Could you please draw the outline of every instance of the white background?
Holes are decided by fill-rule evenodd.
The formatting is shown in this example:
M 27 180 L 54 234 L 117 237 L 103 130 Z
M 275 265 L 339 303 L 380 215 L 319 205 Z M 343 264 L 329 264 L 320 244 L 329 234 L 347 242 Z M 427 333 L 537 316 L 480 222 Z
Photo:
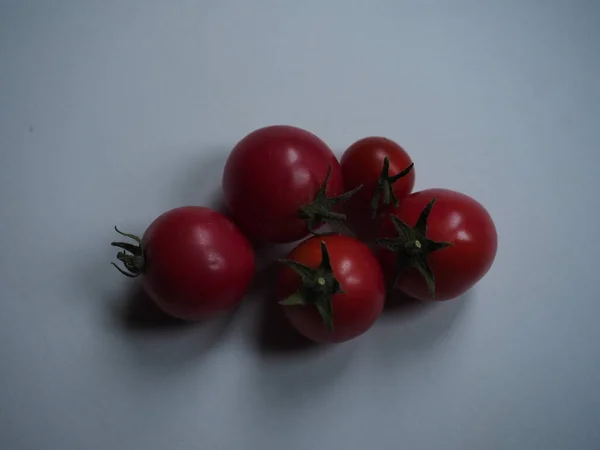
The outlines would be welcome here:
M 443 1 L 364 0 L 49 1 L 0 0 L 0 446 L 4 450 L 372 449 L 493 450 L 600 449 L 600 296 L 598 289 L 600 154 L 600 7 L 597 1 L 471 0 Z M 391 308 L 367 335 L 343 345 L 323 348 L 297 346 L 271 311 L 265 322 L 265 291 L 248 297 L 236 313 L 203 325 L 183 327 L 157 320 L 131 304 L 131 283 L 111 268 L 113 224 L 139 234 L 162 211 L 185 204 L 218 204 L 222 165 L 231 147 L 251 129 L 277 122 L 313 130 L 339 153 L 356 139 L 373 134 L 394 138 L 410 152 L 416 164 L 417 188 L 448 187 L 470 194 L 487 206 L 500 233 L 497 259 L 489 275 L 463 299 L 425 307 Z

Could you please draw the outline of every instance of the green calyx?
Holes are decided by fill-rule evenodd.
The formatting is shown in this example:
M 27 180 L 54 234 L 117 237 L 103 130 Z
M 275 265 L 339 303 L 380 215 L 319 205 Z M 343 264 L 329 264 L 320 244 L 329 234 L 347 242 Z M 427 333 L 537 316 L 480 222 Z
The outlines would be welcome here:
M 322 257 L 320 265 L 316 269 L 305 265 L 296 261 L 285 259 L 279 260 L 280 263 L 284 264 L 293 270 L 301 277 L 302 283 L 300 288 L 295 292 L 285 299 L 279 302 L 282 306 L 291 306 L 298 307 L 312 305 L 316 307 L 328 330 L 333 332 L 333 319 L 332 302 L 333 296 L 339 293 L 343 293 L 340 284 L 333 274 L 330 258 L 325 242 L 321 241 L 321 247 Z
M 401 178 L 409 174 L 412 170 L 414 166 L 413 162 L 406 168 L 394 176 L 389 176 L 389 158 L 385 157 L 383 164 L 382 170 L 377 181 L 376 191 L 372 199 L 371 205 L 372 211 L 372 217 L 376 218 L 378 211 L 380 202 L 388 206 L 391 202 L 395 206 L 399 206 L 399 201 L 393 190 L 393 184 Z
M 110 244 L 123 250 L 117 253 L 117 258 L 123 265 L 125 269 L 120 268 L 116 263 L 112 262 L 111 264 L 124 275 L 131 278 L 134 278 L 142 274 L 145 264 L 145 258 L 141 239 L 135 235 L 121 232 L 115 225 L 115 231 L 123 236 L 134 240 L 136 244 L 121 242 L 113 242 Z
M 397 232 L 398 236 L 393 238 L 385 238 L 378 241 L 377 244 L 394 252 L 397 258 L 394 273 L 392 280 L 392 287 L 395 286 L 397 280 L 401 273 L 410 268 L 416 269 L 423 277 L 427 284 L 431 297 L 435 298 L 435 277 L 428 263 L 427 258 L 429 254 L 447 247 L 453 244 L 446 242 L 438 242 L 430 240 L 426 237 L 427 231 L 427 223 L 429 215 L 436 201 L 434 197 L 422 211 L 414 228 L 409 226 L 395 216 L 389 216 Z
M 334 225 L 342 231 L 348 234 L 352 234 L 347 228 L 344 223 L 347 215 L 334 211 L 336 205 L 348 200 L 360 190 L 363 186 L 361 185 L 337 197 L 327 197 L 326 192 L 327 185 L 331 174 L 331 166 L 329 166 L 326 176 L 312 202 L 301 207 L 298 214 L 300 218 L 306 220 L 308 229 L 311 234 L 317 236 L 316 228 L 323 223 L 328 223 Z

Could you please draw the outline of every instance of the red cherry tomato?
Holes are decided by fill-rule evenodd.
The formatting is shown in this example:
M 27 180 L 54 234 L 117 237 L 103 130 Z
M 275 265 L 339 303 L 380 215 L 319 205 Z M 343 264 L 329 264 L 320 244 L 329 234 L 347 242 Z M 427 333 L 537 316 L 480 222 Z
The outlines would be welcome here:
M 134 277 L 142 274 L 142 285 L 149 295 L 162 310 L 175 317 L 186 320 L 197 320 L 231 308 L 239 302 L 248 289 L 254 274 L 255 266 L 254 252 L 248 240 L 230 219 L 220 213 L 204 207 L 182 207 L 166 212 L 153 221 L 144 234 L 141 240 L 134 235 L 122 234 L 136 241 L 137 245 L 125 243 L 112 243 L 123 250 L 116 256 L 124 264 L 125 270 L 119 269 L 123 274 Z
M 495 258 L 497 247 L 497 233 L 493 220 L 485 208 L 473 198 L 461 193 L 445 189 L 430 189 L 414 193 L 404 199 L 398 208 L 393 211 L 394 220 L 388 219 L 384 224 L 382 231 L 382 243 L 389 248 L 378 253 L 386 276 L 394 277 L 394 270 L 399 269 L 399 275 L 395 284 L 398 289 L 414 298 L 424 300 L 447 300 L 457 297 L 471 288 L 488 272 Z
M 415 172 L 412 167 L 413 163 L 409 155 L 400 145 L 389 139 L 382 137 L 366 137 L 352 144 L 344 153 L 341 160 L 341 165 L 344 182 L 344 189 L 351 190 L 362 184 L 363 188 L 348 202 L 345 211 L 352 227 L 358 235 L 368 239 L 378 228 L 375 219 L 387 216 L 392 208 L 397 205 L 398 201 L 410 194 L 414 186 L 415 180 Z
M 383 275 L 377 259 L 366 245 L 351 237 L 340 235 L 330 235 L 310 238 L 299 244 L 289 255 L 278 279 L 277 295 L 291 324 L 301 333 L 315 342 L 342 342 L 353 338 L 367 331 L 381 314 L 385 298 L 385 287 Z
M 329 198 L 340 196 L 343 192 L 343 184 L 340 166 L 335 156 L 328 146 L 316 136 L 303 129 L 290 126 L 271 126 L 256 130 L 245 137 L 234 147 L 226 163 L 223 178 L 223 188 L 225 200 L 233 218 L 250 239 L 260 242 L 291 242 L 303 238 L 309 234 L 309 226 L 315 229 L 322 225 L 324 217 L 313 213 L 309 210 L 301 211 L 315 200 L 330 169 L 330 173 L 324 194 Z M 323 203 L 326 210 L 328 205 Z

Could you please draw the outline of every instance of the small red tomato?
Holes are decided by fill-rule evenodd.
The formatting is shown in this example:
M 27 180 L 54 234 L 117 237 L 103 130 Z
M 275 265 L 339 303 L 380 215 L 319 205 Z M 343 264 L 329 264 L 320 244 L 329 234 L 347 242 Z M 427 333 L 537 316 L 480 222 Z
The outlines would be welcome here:
M 380 251 L 379 255 L 385 274 L 396 280 L 395 285 L 401 291 L 414 298 L 424 300 L 446 300 L 454 298 L 464 293 L 477 283 L 489 270 L 495 258 L 497 247 L 497 235 L 494 223 L 486 209 L 479 203 L 467 195 L 447 189 L 430 189 L 414 193 L 404 199 L 383 226 L 381 243 L 386 249 Z
M 250 133 L 235 146 L 226 163 L 223 176 L 223 188 L 225 200 L 233 218 L 250 239 L 260 242 L 273 242 L 280 243 L 291 242 L 303 238 L 327 221 L 334 222 L 345 219 L 344 215 L 338 212 L 338 203 L 352 194 L 343 195 L 343 184 L 340 166 L 334 154 L 324 142 L 308 131 L 290 126 L 269 126 Z
M 366 137 L 352 144 L 344 153 L 341 160 L 341 165 L 345 190 L 351 190 L 363 185 L 362 189 L 348 202 L 346 212 L 350 223 L 358 235 L 368 238 L 370 234 L 377 230 L 377 222 L 373 220 L 388 214 L 393 207 L 398 205 L 398 201 L 410 194 L 414 186 L 415 180 L 415 173 L 412 160 L 408 154 L 400 145 L 389 139 L 382 137 Z
M 281 262 L 285 264 L 278 279 L 277 295 L 291 324 L 301 333 L 313 341 L 325 343 L 342 342 L 360 335 L 370 328 L 382 312 L 385 298 L 385 287 L 383 275 L 377 259 L 366 245 L 351 237 L 340 235 L 328 235 L 309 238 L 301 243 Z
M 134 240 L 136 244 L 115 242 L 111 245 L 123 249 L 116 257 L 124 264 L 125 270 L 113 265 L 126 275 L 132 277 L 143 275 L 142 285 L 149 295 L 162 310 L 175 317 L 186 320 L 197 320 L 232 307 L 238 303 L 249 288 L 255 269 L 254 252 L 248 240 L 230 219 L 220 213 L 204 207 L 180 207 L 164 213 L 152 222 L 141 239 L 134 235 L 118 232 Z

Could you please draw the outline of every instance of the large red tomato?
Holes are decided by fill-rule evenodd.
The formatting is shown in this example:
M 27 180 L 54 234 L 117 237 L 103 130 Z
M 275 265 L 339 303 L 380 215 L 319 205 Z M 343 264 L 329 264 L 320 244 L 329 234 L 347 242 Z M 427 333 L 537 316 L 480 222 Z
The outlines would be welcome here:
M 386 275 L 396 280 L 395 286 L 403 292 L 414 298 L 424 300 L 446 300 L 454 298 L 467 291 L 487 273 L 494 261 L 497 249 L 497 234 L 493 220 L 485 208 L 473 198 L 455 191 L 444 189 L 429 189 L 414 193 L 404 199 L 383 226 L 381 244 L 387 249 L 380 251 L 379 256 Z
M 248 289 L 254 274 L 255 266 L 254 252 L 249 241 L 230 219 L 218 212 L 202 207 L 180 207 L 164 213 L 152 222 L 141 239 L 134 235 L 118 232 L 134 240 L 137 244 L 113 242 L 112 245 L 122 249 L 116 257 L 124 264 L 125 271 L 114 264 L 124 274 L 131 277 L 143 275 L 142 285 L 149 295 L 162 310 L 175 317 L 186 320 L 197 320 L 232 307 L 240 301 Z
M 412 160 L 408 154 L 400 145 L 389 139 L 382 137 L 366 137 L 352 144 L 344 153 L 341 160 L 341 165 L 344 182 L 344 189 L 351 190 L 359 186 L 363 186 L 348 203 L 345 211 L 348 216 L 351 226 L 358 235 L 367 239 L 377 228 L 377 219 L 387 215 L 394 206 L 398 206 L 398 201 L 411 193 L 415 182 L 415 173 Z
M 288 256 L 278 278 L 277 295 L 291 324 L 301 333 L 315 342 L 342 342 L 353 338 L 367 331 L 381 314 L 385 298 L 385 286 L 382 271 L 376 258 L 368 247 L 352 237 L 340 235 L 329 235 L 307 239 L 298 245 Z
M 269 126 L 250 133 L 235 146 L 226 163 L 223 178 L 223 188 L 225 200 L 233 218 L 252 240 L 260 242 L 290 242 L 301 239 L 327 221 L 341 221 L 346 217 L 337 211 L 338 203 L 342 200 L 343 184 L 340 166 L 334 154 L 324 142 L 308 131 L 290 126 Z

